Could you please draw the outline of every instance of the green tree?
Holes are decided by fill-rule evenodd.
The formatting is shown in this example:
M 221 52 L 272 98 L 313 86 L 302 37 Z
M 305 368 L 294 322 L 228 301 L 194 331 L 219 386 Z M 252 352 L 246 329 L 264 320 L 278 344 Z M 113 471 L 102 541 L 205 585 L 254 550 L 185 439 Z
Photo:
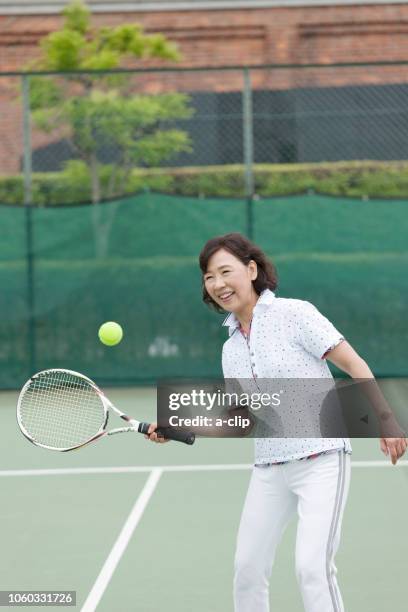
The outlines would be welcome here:
M 38 70 L 66 73 L 61 76 L 31 77 L 30 102 L 34 124 L 48 133 L 56 132 L 67 140 L 76 159 L 66 164 L 65 171 L 71 176 L 88 176 L 91 188 L 92 202 L 96 204 L 103 198 L 109 198 L 122 194 L 134 167 L 158 165 L 181 152 L 191 152 L 191 144 L 187 132 L 174 128 L 174 121 L 189 118 L 193 113 L 187 95 L 179 93 L 149 95 L 138 92 L 134 75 L 126 73 L 94 74 L 85 71 L 114 70 L 121 67 L 128 58 L 156 58 L 172 61 L 181 59 L 177 47 L 161 34 L 146 35 L 139 24 L 128 24 L 111 27 L 92 28 L 89 11 L 81 0 L 76 0 L 63 10 L 64 20 L 63 27 L 41 40 L 42 57 L 29 66 Z M 103 162 L 102 150 L 112 152 L 107 161 Z

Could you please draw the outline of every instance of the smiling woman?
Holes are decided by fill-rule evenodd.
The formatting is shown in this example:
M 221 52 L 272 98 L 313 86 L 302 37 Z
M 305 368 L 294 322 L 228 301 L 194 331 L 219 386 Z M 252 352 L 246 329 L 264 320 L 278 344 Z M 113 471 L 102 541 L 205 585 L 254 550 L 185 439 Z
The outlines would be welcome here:
M 295 559 L 297 577 L 303 600 L 305 612 L 345 612 L 336 576 L 337 571 L 334 560 L 339 545 L 342 519 L 349 489 L 351 445 L 348 438 L 299 437 L 294 438 L 282 437 L 255 438 L 255 461 L 238 532 L 234 573 L 234 612 L 269 612 L 269 581 L 278 544 L 286 527 L 293 515 L 298 514 L 298 524 Z M 277 275 L 274 267 L 260 248 L 238 232 L 210 239 L 200 252 L 199 261 L 202 277 L 202 295 L 204 303 L 219 312 L 228 313 L 223 325 L 228 328 L 229 337 L 223 345 L 222 364 L 224 378 L 230 382 L 248 379 L 259 388 L 262 379 L 332 379 L 326 360 L 330 360 L 354 379 L 374 378 L 371 370 L 330 321 L 310 303 L 303 300 L 276 297 Z M 406 451 L 406 439 L 401 438 L 381 438 L 381 448 L 395 463 Z M 158 441 L 154 423 L 148 433 L 151 440 Z
M 255 440 L 255 463 L 240 523 L 235 559 L 234 600 L 235 612 L 267 612 L 269 608 L 268 584 L 277 545 L 290 518 L 297 512 L 299 517 L 296 550 L 296 572 L 306 612 L 340 612 L 344 610 L 336 575 L 334 559 L 339 543 L 342 517 L 349 489 L 351 444 L 346 438 L 266 438 Z M 229 329 L 229 339 L 224 343 L 222 361 L 224 379 L 239 379 L 251 378 L 258 384 L 257 378 L 332 378 L 325 359 L 330 359 L 354 378 L 373 378 L 370 369 L 336 329 L 311 303 L 300 300 L 274 297 L 277 284 L 276 270 L 261 249 L 240 234 L 232 233 L 211 239 L 204 246 L 199 257 L 203 286 L 203 301 L 215 310 L 229 313 L 223 324 Z M 406 441 L 402 439 L 388 441 L 394 452 L 393 462 L 406 451 Z M 381 448 L 386 453 L 387 441 L 382 440 Z
M 234 293 L 237 300 L 241 299 L 241 305 L 246 304 L 243 293 L 245 285 L 250 292 L 251 301 L 258 299 L 260 293 L 266 289 L 275 290 L 277 286 L 277 273 L 272 263 L 267 258 L 261 249 L 244 238 L 238 233 L 231 233 L 224 236 L 217 237 L 208 241 L 200 254 L 199 260 L 200 268 L 203 274 L 203 301 L 214 308 L 219 312 L 226 310 L 234 310 L 230 306 L 230 299 Z
M 210 303 L 225 310 L 231 309 L 238 313 L 242 319 L 246 320 L 251 317 L 252 311 L 256 303 L 258 296 L 254 288 L 253 283 L 257 275 L 257 265 L 253 260 L 246 266 L 227 250 L 221 249 L 214 254 L 211 258 L 211 264 L 208 268 L 204 276 L 205 300 Z

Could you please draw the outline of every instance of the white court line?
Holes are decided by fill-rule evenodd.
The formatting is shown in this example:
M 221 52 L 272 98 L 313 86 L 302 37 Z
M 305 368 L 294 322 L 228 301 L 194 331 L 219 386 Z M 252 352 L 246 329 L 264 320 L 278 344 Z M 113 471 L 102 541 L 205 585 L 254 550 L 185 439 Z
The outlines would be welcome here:
M 121 558 L 136 527 L 139 522 L 148 503 L 157 485 L 162 473 L 161 468 L 154 468 L 151 472 L 126 521 L 103 566 L 80 612 L 93 612 L 96 608 Z
M 252 468 L 254 464 L 208 464 L 204 465 L 190 465 L 156 466 L 134 466 L 75 468 L 35 469 L 7 470 L 0 470 L 0 477 L 29 476 L 48 476 L 71 475 L 102 474 L 143 473 L 149 473 L 155 470 L 160 470 L 160 472 L 185 472 L 208 471 L 223 471 L 248 470 Z M 370 461 L 351 461 L 352 468 L 369 468 L 378 467 L 383 468 L 390 467 L 408 467 L 408 460 L 398 461 L 397 465 L 393 466 L 390 460 L 374 460 Z

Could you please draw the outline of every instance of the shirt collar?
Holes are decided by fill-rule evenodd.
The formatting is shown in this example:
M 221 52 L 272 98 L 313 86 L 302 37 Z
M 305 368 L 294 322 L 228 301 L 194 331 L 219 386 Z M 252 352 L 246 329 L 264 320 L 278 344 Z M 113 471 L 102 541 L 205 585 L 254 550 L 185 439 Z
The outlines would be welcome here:
M 266 288 L 261 294 L 255 306 L 254 311 L 258 309 L 270 306 L 275 298 L 274 292 Z M 234 313 L 229 313 L 222 323 L 222 325 L 229 328 L 229 337 L 234 333 L 235 329 L 239 327 L 239 322 Z

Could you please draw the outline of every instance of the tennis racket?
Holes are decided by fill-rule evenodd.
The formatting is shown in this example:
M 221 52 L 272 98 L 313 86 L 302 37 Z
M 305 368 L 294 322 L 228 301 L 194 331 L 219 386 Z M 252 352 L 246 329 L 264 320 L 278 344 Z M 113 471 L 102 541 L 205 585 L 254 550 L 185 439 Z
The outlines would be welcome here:
M 91 379 L 74 371 L 62 369 L 49 369 L 33 375 L 26 383 L 20 393 L 17 406 L 17 419 L 19 427 L 26 438 L 36 445 L 44 448 L 63 452 L 77 449 L 108 435 L 129 432 L 147 433 L 150 424 L 132 419 L 114 406 Z M 160 436 L 192 445 L 195 439 L 194 433 L 176 431 L 172 428 L 157 428 L 156 433 Z M 128 423 L 127 427 L 106 430 L 110 411 L 115 413 L 122 419 Z

